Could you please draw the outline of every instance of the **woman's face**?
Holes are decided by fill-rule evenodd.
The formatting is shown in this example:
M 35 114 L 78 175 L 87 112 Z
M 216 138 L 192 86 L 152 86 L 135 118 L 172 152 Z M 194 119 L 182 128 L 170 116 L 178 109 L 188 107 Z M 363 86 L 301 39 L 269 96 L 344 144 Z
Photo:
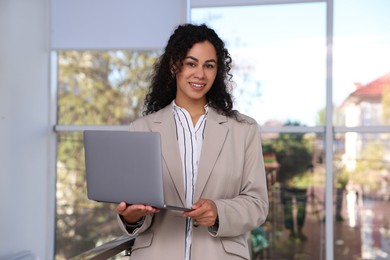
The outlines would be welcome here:
M 203 105 L 207 103 L 206 94 L 210 89 L 214 82 L 217 72 L 217 57 L 215 48 L 210 42 L 206 41 L 205 42 L 197 43 L 189 50 L 184 60 L 180 71 L 176 75 L 177 90 L 176 95 L 176 103 L 180 106 L 190 103 L 199 102 Z

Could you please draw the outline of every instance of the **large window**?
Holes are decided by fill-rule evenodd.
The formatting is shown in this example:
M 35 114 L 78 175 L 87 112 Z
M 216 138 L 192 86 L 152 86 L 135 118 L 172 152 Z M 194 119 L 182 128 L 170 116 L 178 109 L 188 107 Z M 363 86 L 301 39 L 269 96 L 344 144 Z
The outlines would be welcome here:
M 251 232 L 250 239 L 253 259 L 385 259 L 390 257 L 390 227 L 388 222 L 390 193 L 390 144 L 389 140 L 390 125 L 390 17 L 386 11 L 390 9 L 388 0 L 333 0 L 335 1 L 292 4 L 236 6 L 209 6 L 205 4 L 191 9 L 191 22 L 206 23 L 215 29 L 226 42 L 234 63 L 233 71 L 235 108 L 255 118 L 261 126 L 270 201 L 270 214 L 265 224 Z M 56 259 L 67 259 L 121 234 L 115 218 L 114 206 L 89 201 L 86 196 L 84 158 L 81 131 L 85 129 L 126 129 L 129 123 L 142 114 L 143 99 L 146 93 L 153 64 L 162 50 L 119 50 L 97 51 L 66 50 L 55 52 L 58 70 L 57 99 L 57 200 Z M 329 40 L 333 39 L 332 52 L 327 49 Z M 325 199 L 330 191 L 331 201 Z M 326 120 L 331 114 L 333 123 Z M 326 129 L 332 131 L 330 139 Z M 326 183 L 331 176 L 332 184 Z M 331 233 L 333 239 L 325 238 Z M 333 24 L 334 32 L 328 28 Z M 326 228 L 330 222 L 332 230 Z M 334 256 L 326 256 L 329 251 Z
M 263 128 L 266 161 L 270 155 L 279 166 L 275 171 L 275 179 L 270 191 L 271 213 L 267 222 L 262 226 L 260 235 L 252 234 L 252 239 L 263 238 L 266 246 L 258 253 L 265 259 L 325 259 L 329 243 L 333 243 L 334 259 L 379 259 L 390 255 L 388 222 L 382 218 L 387 210 L 380 210 L 381 206 L 389 204 L 389 147 L 386 134 L 390 129 L 377 128 L 389 123 L 390 59 L 390 37 L 389 16 L 382 10 L 390 10 L 390 4 L 384 1 L 360 1 L 334 1 L 334 19 L 330 24 L 327 2 L 276 5 L 200 7 L 192 10 L 192 20 L 197 23 L 206 23 L 211 25 L 224 37 L 235 62 L 234 73 L 236 84 L 235 94 L 238 109 L 256 118 Z M 325 241 L 325 189 L 334 191 L 332 205 L 332 220 L 335 240 Z M 333 93 L 331 104 L 333 112 L 334 137 L 328 146 L 324 138 L 327 119 L 326 95 L 330 88 Z M 291 145 L 297 134 L 309 143 L 310 160 L 305 161 L 303 150 L 289 150 L 298 148 L 297 144 Z M 333 64 L 327 67 L 326 44 L 330 38 L 334 41 Z M 326 167 L 325 148 L 332 149 L 331 167 Z M 333 185 L 325 187 L 326 179 L 333 175 Z M 333 23 L 334 35 L 325 29 Z M 327 85 L 327 75 L 332 75 L 332 83 Z

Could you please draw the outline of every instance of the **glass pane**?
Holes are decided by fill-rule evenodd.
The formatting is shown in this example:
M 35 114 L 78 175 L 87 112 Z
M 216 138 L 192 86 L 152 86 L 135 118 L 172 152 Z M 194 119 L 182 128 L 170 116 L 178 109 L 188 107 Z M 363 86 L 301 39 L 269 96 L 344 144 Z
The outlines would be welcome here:
M 324 181 L 325 175 L 324 164 L 323 137 L 312 133 L 302 134 L 269 134 L 263 133 L 263 150 L 268 182 L 270 205 L 270 211 L 267 221 L 257 230 L 252 231 L 251 238 L 253 255 L 252 259 L 324 259 L 324 225 L 325 207 L 323 198 L 324 192 Z
M 57 164 L 56 211 L 56 259 L 68 259 L 79 254 L 122 235 L 122 233 L 117 222 L 115 211 L 115 205 L 104 203 L 99 203 L 88 200 L 86 190 L 85 176 L 84 153 L 82 138 L 82 133 L 60 133 L 58 136 Z
M 321 125 L 325 123 L 321 115 L 325 107 L 326 67 L 326 7 L 324 3 L 323 3 L 230 7 L 216 8 L 200 8 L 192 9 L 191 19 L 194 23 L 206 23 L 216 30 L 225 41 L 233 59 L 233 80 L 235 81 L 234 94 L 236 101 L 236 108 L 242 112 L 253 117 L 261 124 L 281 124 L 288 121 L 297 121 L 308 126 Z
M 69 125 L 126 125 L 136 118 L 141 115 L 143 107 L 143 100 L 146 94 L 150 75 L 153 64 L 159 54 L 159 51 L 110 51 L 106 52 L 88 51 L 60 51 L 58 57 L 59 70 L 58 95 L 58 124 Z
M 340 144 L 335 152 L 334 160 L 337 192 L 335 195 L 336 200 L 335 245 L 335 251 L 336 259 L 390 259 L 390 174 L 389 170 L 390 146 L 390 136 L 388 133 L 378 134 L 361 134 L 349 132 L 351 133 L 341 134 L 337 135 L 337 143 Z
M 333 91 L 336 108 L 335 124 L 343 126 L 362 126 L 385 125 L 390 123 L 390 17 L 389 13 L 390 9 L 390 1 L 386 0 L 335 0 L 334 41 L 334 60 Z

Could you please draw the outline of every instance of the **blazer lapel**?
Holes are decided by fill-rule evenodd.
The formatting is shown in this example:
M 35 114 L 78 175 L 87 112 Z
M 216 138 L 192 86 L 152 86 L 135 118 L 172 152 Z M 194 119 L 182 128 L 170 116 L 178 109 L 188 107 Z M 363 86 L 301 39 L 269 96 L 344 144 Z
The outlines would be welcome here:
M 160 132 L 161 136 L 162 153 L 163 159 L 168 169 L 168 172 L 179 196 L 184 206 L 186 205 L 185 201 L 184 182 L 182 170 L 182 166 L 180 158 L 180 152 L 177 140 L 176 133 L 176 129 L 174 119 L 172 115 L 172 109 L 171 104 L 156 113 L 153 119 L 152 131 Z
M 227 121 L 226 116 L 219 115 L 213 108 L 209 108 L 206 124 L 205 132 L 205 136 L 203 142 L 201 154 L 199 162 L 198 174 L 196 182 L 194 201 L 195 202 L 199 199 L 201 195 L 218 157 L 227 137 L 228 129 L 223 123 Z

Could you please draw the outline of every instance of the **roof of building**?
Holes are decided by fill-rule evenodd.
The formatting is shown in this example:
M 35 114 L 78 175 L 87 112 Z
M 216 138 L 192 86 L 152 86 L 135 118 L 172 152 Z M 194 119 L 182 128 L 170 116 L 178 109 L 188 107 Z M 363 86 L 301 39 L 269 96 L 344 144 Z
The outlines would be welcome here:
M 390 85 L 390 73 L 387 74 L 365 85 L 362 85 L 358 83 L 356 84 L 357 88 L 351 95 L 352 96 L 367 97 L 381 97 L 383 92 L 384 86 L 386 85 Z
M 356 89 L 356 90 L 349 95 L 345 100 L 341 106 L 343 106 L 350 102 L 355 103 L 357 103 L 363 100 L 379 100 L 383 97 L 382 96 L 385 86 L 389 86 L 390 88 L 390 72 L 386 74 L 365 85 L 363 85 L 359 83 L 355 83 Z

